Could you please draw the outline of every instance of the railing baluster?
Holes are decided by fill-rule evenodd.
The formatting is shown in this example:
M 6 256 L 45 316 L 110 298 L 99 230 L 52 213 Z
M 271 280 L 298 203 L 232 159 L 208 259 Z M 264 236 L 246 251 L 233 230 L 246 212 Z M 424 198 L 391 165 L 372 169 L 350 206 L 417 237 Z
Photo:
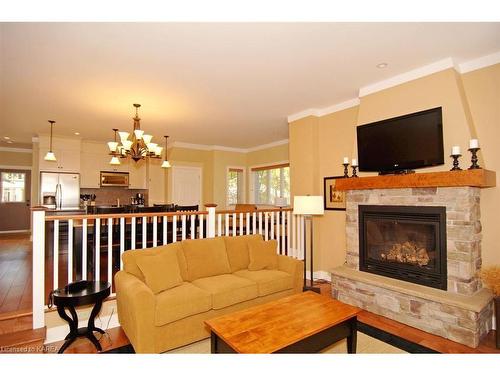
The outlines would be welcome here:
M 180 217 L 182 217 L 182 240 L 185 240 L 186 238 L 186 215 L 184 214 Z
M 68 283 L 74 282 L 73 281 L 73 219 L 69 219 L 68 222 L 68 275 Z
M 177 215 L 174 215 L 172 221 L 172 243 L 178 242 L 177 241 Z M 165 227 L 165 234 L 166 232 L 166 225 Z M 167 217 L 165 217 L 165 220 L 167 220 Z
M 232 236 L 236 236 L 237 232 L 237 228 L 236 213 L 233 213 L 232 216 Z
M 131 222 L 131 249 L 136 249 L 136 217 L 132 217 Z
M 261 236 L 262 235 L 263 225 L 262 226 L 263 213 L 261 212 L 259 212 L 259 228 L 258 232 Z
M 59 284 L 58 278 L 59 278 L 58 270 L 59 264 L 59 220 L 55 219 L 57 220 L 54 220 L 54 228 L 53 249 L 53 289 L 57 289 Z
M 168 218 L 167 216 L 163 216 L 162 219 L 163 230 L 162 241 L 163 245 L 166 245 L 167 243 L 167 230 Z M 175 215 L 174 218 L 176 218 Z M 175 242 L 174 240 L 173 242 Z
M 152 247 L 156 247 L 157 245 L 157 216 L 153 216 L 153 243 Z
M 275 224 L 275 228 L 277 244 L 277 253 L 280 254 L 281 254 L 280 232 L 280 223 L 279 212 L 273 212 L 272 215 L 276 217 Z
M 144 250 L 147 246 L 147 218 L 148 217 L 144 216 L 141 221 L 142 223 L 142 247 Z
M 125 219 L 126 218 L 122 217 L 120 219 L 120 270 L 124 269 L 123 268 L 123 262 L 122 257 L 125 250 Z
M 240 213 L 239 216 L 239 224 L 240 222 L 239 229 L 239 234 L 242 235 L 244 234 L 244 226 L 243 217 L 243 213 Z
M 287 235 L 286 244 L 287 242 L 286 251 L 287 255 L 289 256 L 293 255 L 291 251 L 291 230 L 290 226 L 291 220 L 291 215 L 290 211 L 287 211 L 286 214 L 286 227 Z
M 190 216 L 191 220 L 191 229 L 190 227 L 191 235 L 191 239 L 195 239 L 195 217 L 196 219 L 195 215 L 191 214 Z
M 229 230 L 229 225 L 230 217 L 228 213 L 226 213 L 225 216 L 225 230 L 224 234 L 225 236 L 229 236 L 230 235 Z
M 82 275 L 81 279 L 83 280 L 87 280 L 87 220 L 86 218 L 82 220 Z
M 267 212 L 265 212 L 264 215 L 264 234 L 266 242 L 268 239 L 269 241 L 269 226 L 268 222 L 269 216 Z
M 107 261 L 108 277 L 108 281 L 112 286 L 112 250 L 113 232 L 112 234 L 113 226 L 113 220 L 112 218 L 108 218 L 108 254 Z
M 218 231 L 217 229 L 218 236 L 222 236 L 222 215 L 220 214 L 217 215 L 218 223 Z
M 257 222 L 256 218 L 257 216 L 255 212 L 253 212 L 252 215 L 252 234 L 256 234 L 257 232 Z
M 94 226 L 95 236 L 95 280 L 100 280 L 100 218 L 96 218 Z
M 248 211 L 246 214 L 246 232 L 245 234 L 249 235 L 250 233 L 250 214 Z
M 296 248 L 297 243 L 296 238 L 297 234 L 296 219 L 296 215 L 292 215 L 292 232 L 291 245 L 292 255 L 293 257 L 297 257 L 297 253 Z
M 202 214 L 200 214 L 198 215 L 199 219 L 199 237 L 197 238 L 204 238 L 204 215 Z
M 282 239 L 281 254 L 283 255 L 287 255 L 286 243 L 285 242 L 287 238 L 286 237 L 286 231 L 285 233 L 286 227 L 285 229 L 286 224 L 285 219 L 285 212 L 281 211 L 280 210 L 281 221 Z
M 270 219 L 270 238 L 271 240 L 275 239 L 274 222 L 274 213 L 272 212 L 269 213 Z

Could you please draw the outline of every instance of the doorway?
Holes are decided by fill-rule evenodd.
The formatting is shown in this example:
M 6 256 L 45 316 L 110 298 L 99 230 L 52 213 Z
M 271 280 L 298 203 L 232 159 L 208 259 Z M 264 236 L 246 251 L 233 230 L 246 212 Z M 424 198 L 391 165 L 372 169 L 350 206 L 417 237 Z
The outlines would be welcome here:
M 172 194 L 171 199 L 174 204 L 182 206 L 189 206 L 198 205 L 201 209 L 202 185 L 202 169 L 198 167 L 173 166 L 171 171 L 172 179 L 171 189 Z
M 30 209 L 31 187 L 31 170 L 9 169 L 2 168 L 0 171 L 0 233 L 7 233 L 26 232 L 30 231 Z

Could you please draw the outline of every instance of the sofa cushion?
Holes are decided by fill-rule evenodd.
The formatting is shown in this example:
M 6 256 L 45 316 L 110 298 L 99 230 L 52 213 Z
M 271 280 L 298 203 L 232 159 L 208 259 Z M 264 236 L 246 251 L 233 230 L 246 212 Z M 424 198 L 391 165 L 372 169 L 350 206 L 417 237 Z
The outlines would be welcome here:
M 293 288 L 294 281 L 292 275 L 286 272 L 277 270 L 259 270 L 257 271 L 241 270 L 234 273 L 235 276 L 246 278 L 257 283 L 259 296 L 264 296 Z
M 143 274 L 137 264 L 137 259 L 141 257 L 146 256 L 157 255 L 162 251 L 166 249 L 174 249 L 176 250 L 179 267 L 181 276 L 183 280 L 187 280 L 187 268 L 182 246 L 180 242 L 170 244 L 156 247 L 148 249 L 128 250 L 123 253 L 122 257 L 124 270 L 140 279 L 141 281 L 145 282 L 145 278 Z
M 217 237 L 218 238 L 200 239 L 188 240 L 182 241 L 182 245 L 187 267 L 188 281 L 192 281 L 201 278 L 230 273 L 230 267 L 223 238 Z
M 256 282 L 248 279 L 229 274 L 221 275 L 198 279 L 192 282 L 194 285 L 212 294 L 212 305 L 213 309 L 219 309 L 258 297 L 258 290 Z
M 156 294 L 160 292 L 174 287 L 180 285 L 183 281 L 181 276 L 175 248 L 167 248 L 160 251 L 155 255 L 139 257 L 137 260 L 137 265 L 144 276 L 146 285 Z
M 156 295 L 155 322 L 155 326 L 161 326 L 183 318 L 208 311 L 212 308 L 212 297 L 210 293 L 199 288 L 188 282 L 183 282 L 182 284 L 171 289 L 166 290 Z
M 222 237 L 224 238 L 227 254 L 231 270 L 231 272 L 235 272 L 243 269 L 247 269 L 250 261 L 249 258 L 248 242 L 253 241 L 263 241 L 262 235 L 255 234 L 257 235 L 231 236 Z
M 248 268 L 249 270 L 254 271 L 263 270 L 261 269 L 273 270 L 278 269 L 278 255 L 276 251 L 277 247 L 277 240 L 269 240 L 271 241 L 253 242 L 248 242 L 249 252 L 249 256 L 250 262 Z

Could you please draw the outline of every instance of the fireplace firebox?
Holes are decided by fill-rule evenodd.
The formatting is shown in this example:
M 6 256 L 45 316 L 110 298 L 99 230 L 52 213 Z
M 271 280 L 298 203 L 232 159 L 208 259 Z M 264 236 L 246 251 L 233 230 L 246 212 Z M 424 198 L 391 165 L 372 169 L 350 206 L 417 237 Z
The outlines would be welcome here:
M 359 205 L 359 222 L 360 270 L 394 278 L 443 290 L 447 290 L 446 207 Z

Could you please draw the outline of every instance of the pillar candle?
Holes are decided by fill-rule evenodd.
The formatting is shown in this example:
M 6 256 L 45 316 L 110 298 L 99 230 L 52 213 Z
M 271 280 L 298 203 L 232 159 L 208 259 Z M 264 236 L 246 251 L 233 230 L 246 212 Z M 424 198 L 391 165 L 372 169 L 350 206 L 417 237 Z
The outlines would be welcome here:
M 351 165 L 354 166 L 358 166 L 357 159 L 352 159 Z
M 349 162 L 349 161 L 348 157 L 344 157 L 343 160 L 343 164 L 348 164 Z
M 471 139 L 470 142 L 469 148 L 479 148 L 479 143 L 477 139 Z
M 454 146 L 453 145 L 451 154 L 454 155 L 460 155 L 461 153 L 460 147 L 458 146 Z

